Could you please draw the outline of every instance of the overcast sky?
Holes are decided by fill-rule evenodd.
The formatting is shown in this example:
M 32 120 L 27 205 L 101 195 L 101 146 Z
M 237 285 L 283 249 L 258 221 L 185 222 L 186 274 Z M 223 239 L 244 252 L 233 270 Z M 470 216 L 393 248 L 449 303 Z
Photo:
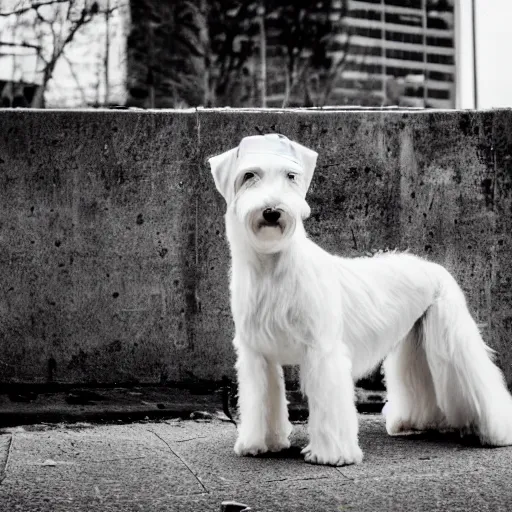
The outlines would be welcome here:
M 477 63 L 478 77 L 478 108 L 504 107 L 512 107 L 512 0 L 476 0 Z M 460 0 L 469 6 L 472 0 Z

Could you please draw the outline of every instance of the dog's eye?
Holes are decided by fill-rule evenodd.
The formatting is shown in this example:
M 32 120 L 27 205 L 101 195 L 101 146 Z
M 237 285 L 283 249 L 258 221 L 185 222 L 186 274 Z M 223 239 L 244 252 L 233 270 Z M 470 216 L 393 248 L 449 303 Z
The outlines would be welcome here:
M 290 181 L 294 181 L 296 176 L 294 173 L 288 173 L 287 176 Z
M 244 175 L 242 183 L 244 183 L 249 180 L 253 178 L 254 177 L 254 173 L 252 172 L 246 172 Z

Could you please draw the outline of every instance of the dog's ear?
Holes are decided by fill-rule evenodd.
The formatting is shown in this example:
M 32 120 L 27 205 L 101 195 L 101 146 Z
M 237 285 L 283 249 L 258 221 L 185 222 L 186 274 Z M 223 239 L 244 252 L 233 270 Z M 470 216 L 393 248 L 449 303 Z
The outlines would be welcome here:
M 289 141 L 298 155 L 300 156 L 304 170 L 304 182 L 306 187 L 306 191 L 308 190 L 311 182 L 316 165 L 318 153 L 294 141 Z
M 232 182 L 232 175 L 234 170 L 238 147 L 237 147 L 219 155 L 212 157 L 208 160 L 217 190 L 222 194 L 228 204 L 230 203 L 234 190 L 234 186 Z

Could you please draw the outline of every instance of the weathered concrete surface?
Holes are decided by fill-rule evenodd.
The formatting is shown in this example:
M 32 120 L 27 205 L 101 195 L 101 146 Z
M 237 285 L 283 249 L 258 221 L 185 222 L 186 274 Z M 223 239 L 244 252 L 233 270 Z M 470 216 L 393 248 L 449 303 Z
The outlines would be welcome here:
M 460 281 L 486 341 L 498 351 L 498 361 L 512 382 L 512 111 L 475 112 L 311 111 L 205 111 L 191 112 L 97 112 L 0 111 L 0 327 L 0 382 L 160 382 L 202 379 L 219 380 L 223 374 L 231 375 L 234 358 L 231 346 L 232 327 L 227 286 L 228 250 L 224 237 L 222 197 L 215 191 L 206 158 L 235 146 L 243 136 L 278 131 L 320 152 L 309 196 L 312 215 L 306 226 L 313 239 L 327 249 L 349 257 L 386 248 L 408 249 L 447 266 Z
M 512 471 L 510 464 L 512 448 L 484 449 L 450 436 L 420 434 L 398 438 L 387 436 L 381 416 L 362 416 L 360 442 L 366 458 L 361 465 L 339 468 L 307 465 L 298 452 L 307 440 L 304 424 L 295 424 L 291 450 L 282 453 L 255 458 L 238 458 L 233 451 L 236 431 L 233 425 L 219 422 L 172 421 L 160 423 L 148 422 L 130 425 L 94 426 L 87 424 L 52 428 L 45 426 L 9 429 L 0 434 L 0 450 L 7 441 L 10 445 L 5 477 L 0 486 L 0 509 L 47 512 L 76 511 L 190 511 L 195 510 L 219 512 L 222 500 L 235 500 L 247 504 L 255 511 L 281 512 L 314 510 L 339 511 L 510 511 L 512 503 Z

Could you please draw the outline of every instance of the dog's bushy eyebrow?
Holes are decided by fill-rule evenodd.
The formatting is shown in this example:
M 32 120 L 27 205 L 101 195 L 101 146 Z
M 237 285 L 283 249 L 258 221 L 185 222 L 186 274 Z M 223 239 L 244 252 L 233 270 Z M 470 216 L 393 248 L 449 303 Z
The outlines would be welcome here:
M 255 166 L 249 166 L 247 167 L 242 167 L 238 169 L 238 175 L 248 172 L 263 172 L 263 170 L 261 167 Z
M 301 168 L 291 168 L 287 167 L 282 169 L 281 168 L 281 172 L 286 173 L 291 173 L 297 175 L 303 175 L 304 173 L 303 169 Z

